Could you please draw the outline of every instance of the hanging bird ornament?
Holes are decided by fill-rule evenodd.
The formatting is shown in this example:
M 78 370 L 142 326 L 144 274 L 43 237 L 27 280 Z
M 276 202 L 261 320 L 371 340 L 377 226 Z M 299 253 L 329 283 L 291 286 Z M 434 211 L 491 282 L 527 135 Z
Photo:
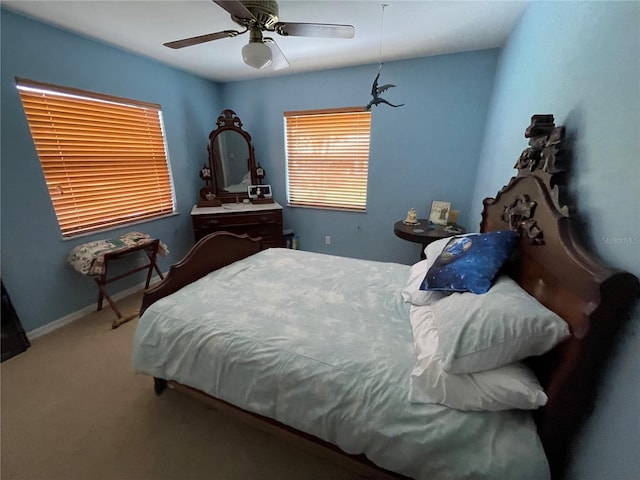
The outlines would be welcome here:
M 380 62 L 378 72 L 374 80 L 371 91 L 372 99 L 365 108 L 366 110 L 370 110 L 372 106 L 379 105 L 383 103 L 393 107 L 399 107 L 405 104 L 394 105 L 379 95 L 390 88 L 397 86 L 393 84 L 385 84 L 379 87 L 378 82 L 383 64 L 382 61 L 382 41 L 383 35 L 384 15 L 384 11 L 388 4 L 381 4 L 382 13 L 381 18 L 380 54 L 379 52 Z
M 378 73 L 374 80 L 372 87 L 371 94 L 373 98 L 365 108 L 366 110 L 370 110 L 372 106 L 376 105 L 376 106 L 382 103 L 389 105 L 393 107 L 399 107 L 405 105 L 403 104 L 395 105 L 384 99 L 380 97 L 380 94 L 384 92 L 390 88 L 397 86 L 393 84 L 385 84 L 381 86 L 378 86 L 378 79 L 379 79 L 382 66 L 382 62 L 379 68 Z

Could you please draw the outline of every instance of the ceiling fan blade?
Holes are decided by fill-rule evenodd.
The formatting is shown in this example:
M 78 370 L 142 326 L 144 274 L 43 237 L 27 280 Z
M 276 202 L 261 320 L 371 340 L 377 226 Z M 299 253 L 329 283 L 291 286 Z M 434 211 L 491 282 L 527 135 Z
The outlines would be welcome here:
M 163 45 L 170 48 L 174 49 L 178 49 L 203 43 L 229 37 L 233 37 L 245 32 L 240 32 L 233 30 L 227 30 L 223 31 L 197 36 L 175 41 L 164 43 Z
M 284 36 L 326 37 L 331 38 L 354 38 L 355 30 L 352 25 L 326 24 L 312 23 L 279 22 L 275 24 L 274 28 L 277 33 Z
M 255 19 L 254 15 L 238 0 L 213 0 L 215 3 L 224 9 L 234 17 L 241 20 L 245 20 L 250 21 Z
M 277 44 L 272 38 L 268 37 L 264 37 L 263 42 L 271 49 L 272 55 L 272 70 L 278 70 L 286 68 L 290 66 L 288 61 L 282 51 Z

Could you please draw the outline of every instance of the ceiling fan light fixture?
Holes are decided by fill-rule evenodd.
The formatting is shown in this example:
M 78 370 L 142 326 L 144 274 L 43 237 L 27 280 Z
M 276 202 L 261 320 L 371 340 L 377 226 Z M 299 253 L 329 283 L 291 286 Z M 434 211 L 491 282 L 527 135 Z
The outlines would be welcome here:
M 272 37 L 263 37 L 263 32 L 273 32 L 286 37 L 290 36 L 299 37 L 354 38 L 354 29 L 353 25 L 289 22 L 279 22 L 279 15 L 278 0 L 212 0 L 219 6 L 230 14 L 232 21 L 243 27 L 243 31 L 226 30 L 165 43 L 166 47 L 177 49 L 200 44 L 224 38 L 231 38 L 249 32 L 249 43 L 242 48 L 242 56 L 245 64 L 256 69 L 264 69 L 268 67 L 275 71 L 289 67 L 289 62 Z
M 272 53 L 270 48 L 262 42 L 250 42 L 242 48 L 242 54 L 244 63 L 256 69 L 262 69 L 272 64 Z

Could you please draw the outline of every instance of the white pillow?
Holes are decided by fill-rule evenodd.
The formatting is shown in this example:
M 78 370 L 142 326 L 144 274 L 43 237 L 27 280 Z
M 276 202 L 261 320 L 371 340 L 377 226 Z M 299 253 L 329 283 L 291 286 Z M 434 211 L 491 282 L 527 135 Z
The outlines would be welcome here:
M 438 350 L 438 335 L 433 320 L 433 314 L 430 306 L 412 306 L 410 310 L 410 319 L 414 335 L 414 344 L 417 360 L 410 378 L 409 401 L 415 403 L 437 403 L 456 409 L 470 411 L 494 411 L 512 409 L 535 409 L 547 403 L 547 397 L 534 374 L 525 366 L 519 363 L 515 363 L 495 369 L 471 374 L 449 374 L 441 368 Z
M 410 270 L 409 277 L 406 284 L 401 293 L 404 301 L 414 305 L 427 305 L 448 295 L 448 292 L 436 291 L 426 291 L 420 290 L 420 287 L 428 270 L 433 262 L 426 259 L 413 265 Z
M 430 261 L 429 268 L 431 267 L 437 258 L 442 252 L 446 246 L 453 237 L 457 238 L 478 235 L 478 233 L 469 233 L 467 234 L 455 235 L 451 237 L 446 237 L 435 241 L 430 243 L 425 247 L 424 252 L 426 259 Z
M 460 293 L 453 293 L 433 304 L 434 323 L 438 331 L 440 355 L 443 369 L 451 373 L 471 373 L 496 368 L 532 356 L 543 354 L 565 339 L 570 336 L 569 327 L 563 319 L 545 307 L 521 288 L 514 280 L 507 276 L 501 276 L 487 293 L 479 295 L 468 292 Z

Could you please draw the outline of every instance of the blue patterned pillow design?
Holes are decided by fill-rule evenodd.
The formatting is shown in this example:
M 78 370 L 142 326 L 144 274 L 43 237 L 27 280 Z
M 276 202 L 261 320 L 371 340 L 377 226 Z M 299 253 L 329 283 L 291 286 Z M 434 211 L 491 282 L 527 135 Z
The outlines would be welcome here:
M 451 238 L 442 252 L 428 271 L 420 287 L 421 290 L 437 290 L 462 292 L 467 291 L 478 294 L 486 293 L 492 285 L 497 273 L 509 257 L 518 239 L 513 231 L 498 231 L 482 234 Z

